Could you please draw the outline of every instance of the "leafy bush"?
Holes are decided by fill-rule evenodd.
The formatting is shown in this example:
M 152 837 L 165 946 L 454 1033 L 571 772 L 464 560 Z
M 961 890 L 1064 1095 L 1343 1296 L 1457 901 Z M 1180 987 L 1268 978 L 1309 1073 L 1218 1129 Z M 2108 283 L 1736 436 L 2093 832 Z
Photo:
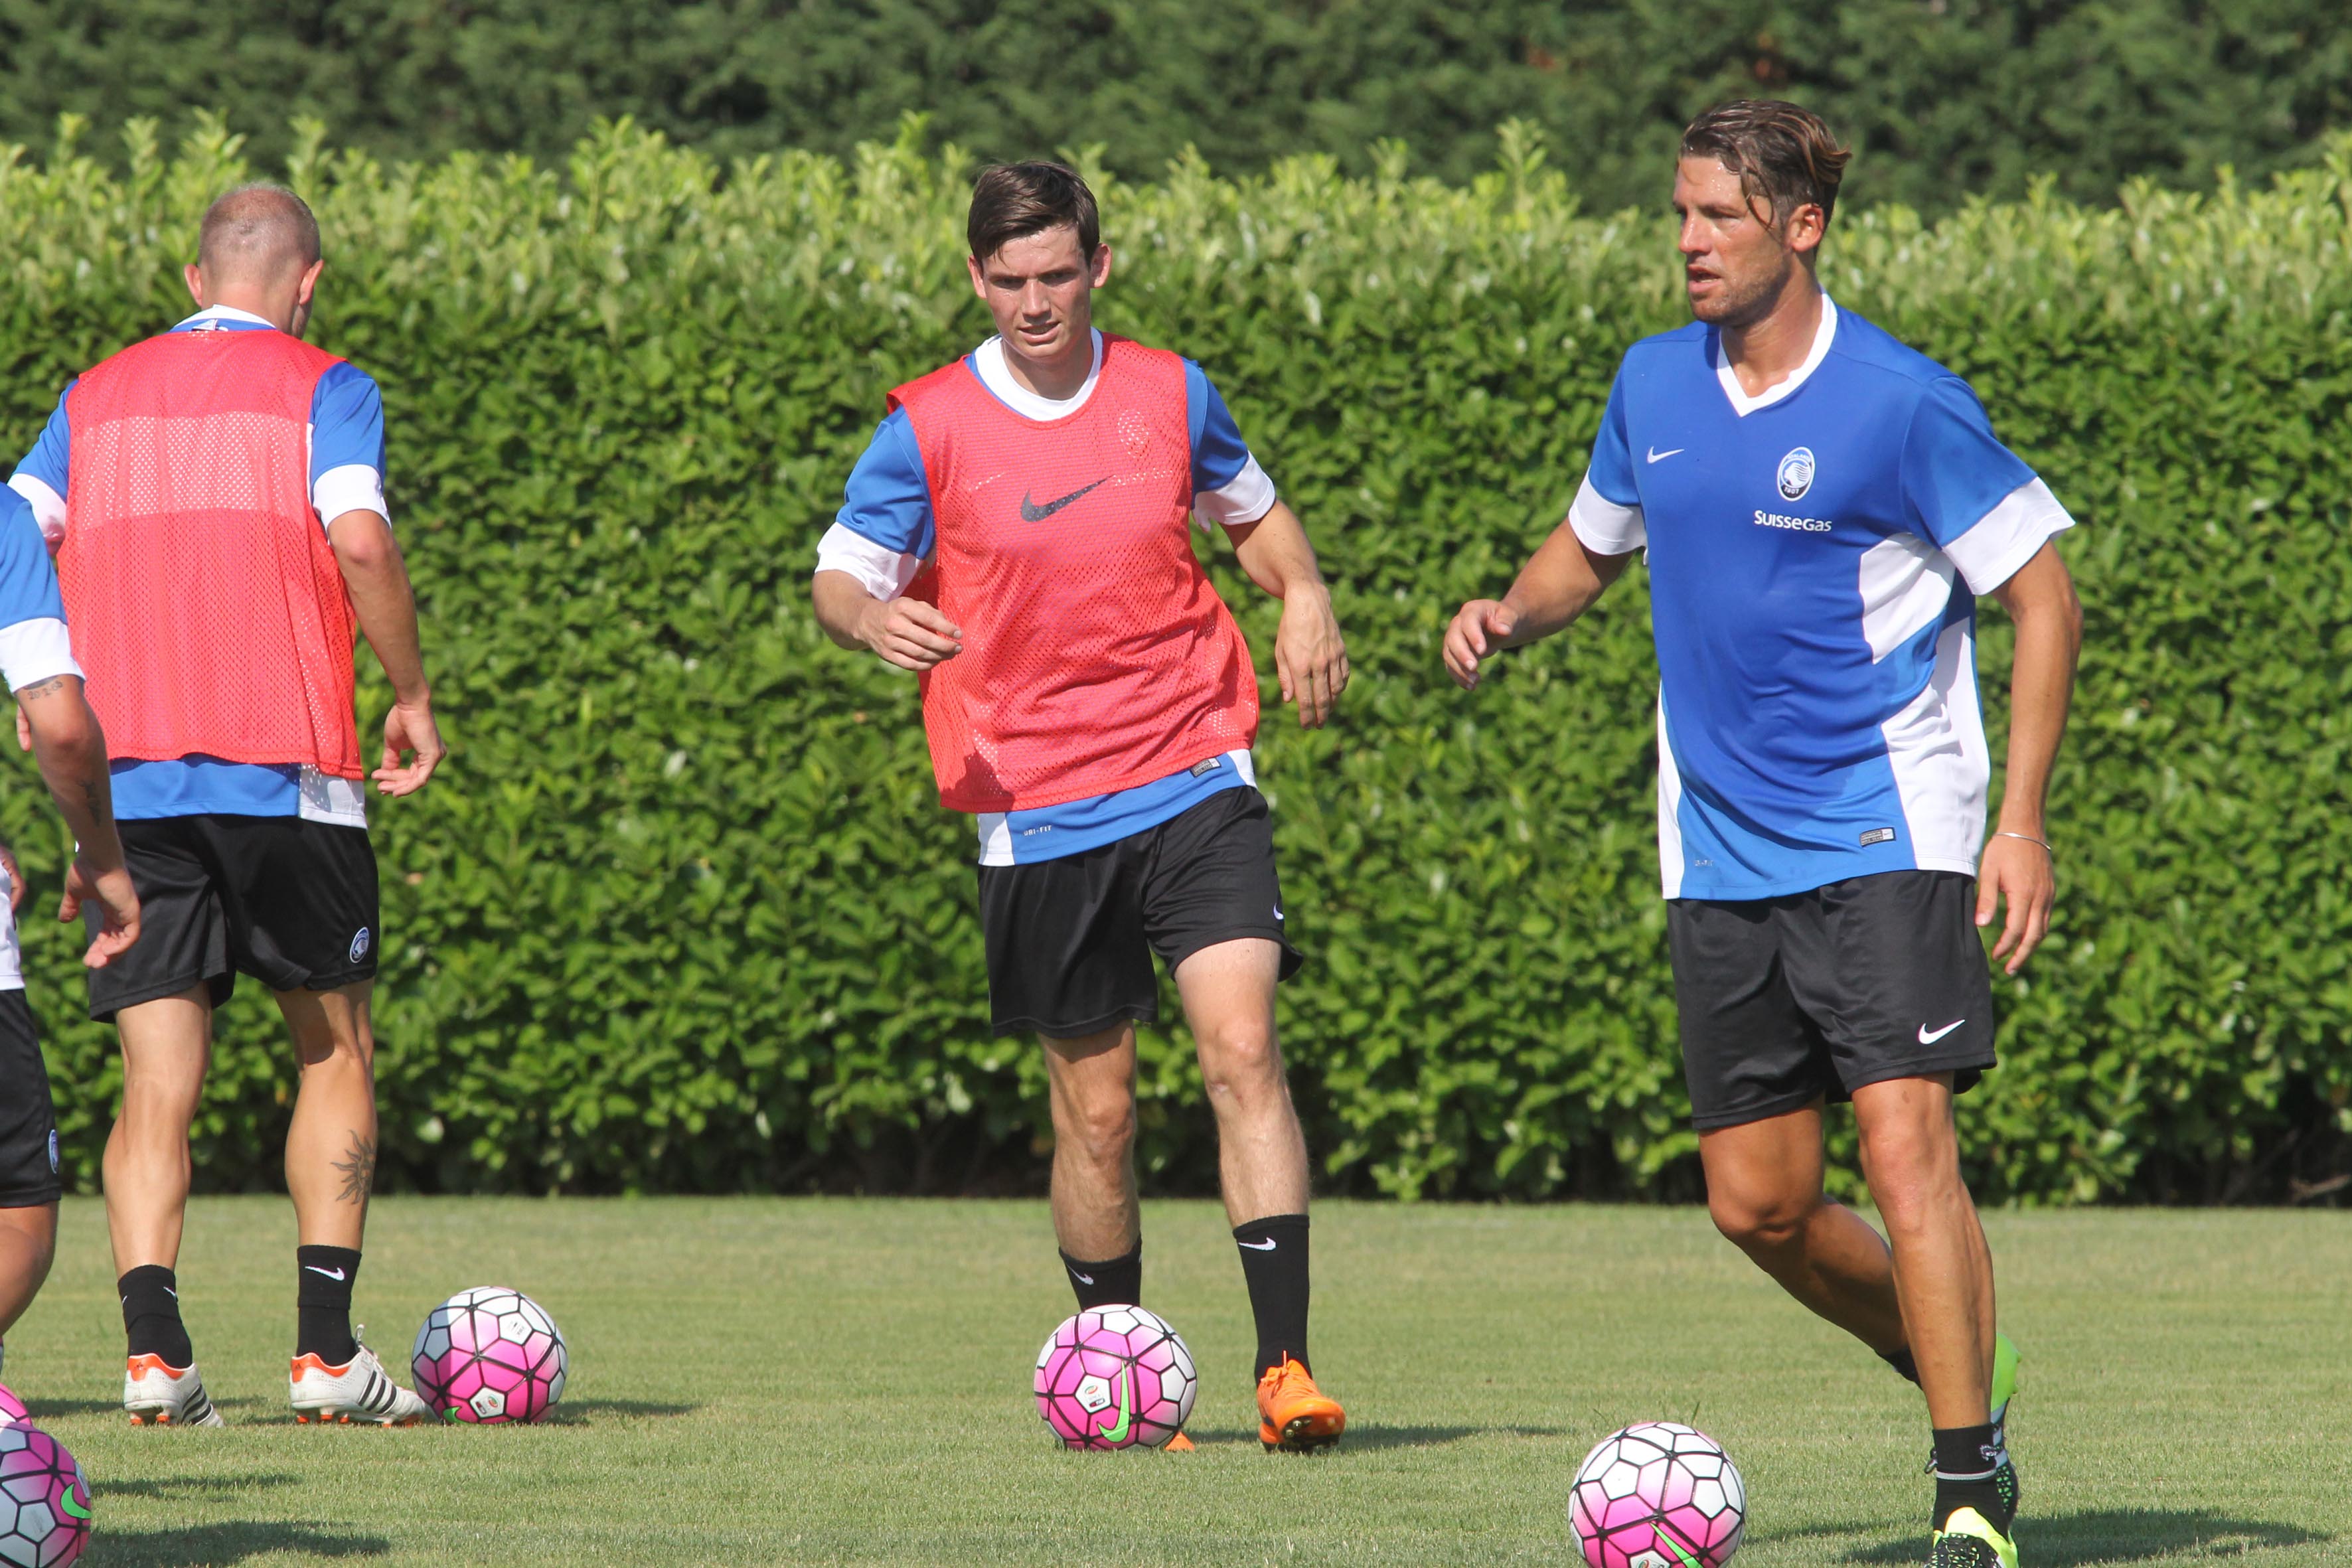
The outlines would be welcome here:
M 621 126 L 582 144 L 562 171 L 467 155 L 414 167 L 324 150 L 312 125 L 289 162 L 331 237 L 317 340 L 375 373 L 389 405 L 394 510 L 419 585 L 452 763 L 424 796 L 374 808 L 386 899 L 381 1018 L 386 1181 L 441 1189 L 953 1189 L 1036 1181 L 1047 1132 L 1036 1047 L 988 1037 L 968 825 L 936 806 L 909 679 L 823 640 L 805 599 L 813 550 L 888 386 L 962 350 L 986 331 L 959 265 L 963 157 L 900 145 L 718 165 Z M 1571 495 L 1622 347 L 1681 318 L 1669 234 L 1654 216 L 1584 216 L 1524 130 L 1508 130 L 1501 166 L 1458 188 L 1299 159 L 1235 182 L 1180 163 L 1160 185 L 1104 182 L 1118 267 L 1104 321 L 1206 363 L 1321 546 L 1360 673 L 1336 729 L 1310 735 L 1276 714 L 1260 742 L 1295 926 L 1315 962 L 1281 1004 L 1301 1102 L 1329 1187 L 1405 1195 L 1687 1194 L 1696 1182 L 1673 1040 L 1653 841 L 1652 666 L 1638 572 L 1572 635 L 1512 657 L 1474 699 L 1444 681 L 1435 650 L 1451 607 L 1505 581 Z M 2339 812 L 2352 720 L 2352 142 L 2322 169 L 2199 198 L 2136 186 L 2096 211 L 2044 195 L 1925 224 L 1898 206 L 1842 214 L 1826 275 L 1838 297 L 1961 371 L 2085 525 L 2067 544 L 2090 611 L 2083 689 L 2053 796 L 2063 894 L 2051 945 L 2004 997 L 2006 1068 L 1965 1105 L 1969 1160 L 1987 1194 L 2029 1200 L 2225 1198 L 2274 1191 L 2328 1159 L 2352 1095 L 2352 922 Z M 246 170 L 215 122 L 169 157 L 140 126 L 118 175 L 78 150 L 0 169 L 0 436 L 24 448 L 68 375 L 181 312 L 176 270 L 205 199 Z M 271 1011 L 249 984 L 224 1016 L 198 1157 L 212 1187 L 271 1184 L 292 1075 Z M 76 1182 L 91 1184 L 117 1082 L 107 1033 L 80 1021 L 69 942 L 37 917 L 26 935 Z M 1160 1190 L 1208 1185 L 1213 1137 L 1179 1031 L 1145 1034 L 1143 1160 Z M 57 886 L 58 835 L 23 766 L 0 811 L 44 892 Z M 1219 580 L 1265 665 L 1275 612 L 1217 550 Z M 1983 659 L 1999 746 L 2007 635 L 1990 613 Z M 369 667 L 364 722 L 387 701 Z
M 1525 117 L 1574 153 L 1574 186 L 1592 211 L 1657 203 L 1656 180 L 1685 122 L 1708 102 L 1761 92 L 1818 108 L 1862 150 L 1847 194 L 1945 211 L 1972 194 L 2018 198 L 2039 173 L 2076 200 L 2103 202 L 2132 176 L 2209 184 L 2224 165 L 2254 176 L 2314 161 L 2320 133 L 2352 123 L 2352 11 L 2331 0 L 1249 0 L 1207 6 L 1182 0 L 0 0 L 0 139 L 43 140 L 58 112 L 90 114 L 110 130 L 130 115 L 181 115 L 188 105 L 230 105 L 274 161 L 287 150 L 283 116 L 318 114 L 339 143 L 389 158 L 425 159 L 467 150 L 561 158 L 600 116 L 624 114 L 723 159 L 796 147 L 849 156 L 857 139 L 910 111 L 932 115 L 937 131 L 992 158 L 1099 144 L 1108 166 L 1132 178 L 1157 178 L 1173 151 L 1194 144 L 1221 173 L 1261 172 L 1285 156 L 1324 153 L 1368 174 L 1378 138 L 1402 138 L 1423 172 L 1458 182 L 1492 164 L 1496 124 Z

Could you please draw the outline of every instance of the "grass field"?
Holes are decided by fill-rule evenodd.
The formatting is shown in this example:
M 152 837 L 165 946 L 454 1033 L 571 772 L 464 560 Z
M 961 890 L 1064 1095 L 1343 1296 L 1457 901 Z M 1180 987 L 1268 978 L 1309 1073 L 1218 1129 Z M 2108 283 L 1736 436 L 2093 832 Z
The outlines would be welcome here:
M 1693 1418 L 1728 1447 L 1748 1478 L 1754 1519 L 1740 1568 L 1918 1563 L 1924 1556 L 1924 1407 L 1878 1363 L 1779 1298 L 1692 1210 L 1326 1205 L 1316 1218 L 1316 1363 L 1352 1417 L 1341 1451 L 1303 1458 L 1260 1452 L 1248 1401 L 1249 1318 L 1231 1242 L 1211 1205 L 1148 1207 L 1146 1298 L 1186 1333 L 1204 1373 L 1192 1454 L 1067 1455 L 1051 1446 L 1025 1393 L 1036 1345 L 1070 1306 L 1036 1203 L 383 1200 L 374 1214 L 360 1312 L 395 1364 L 429 1306 L 469 1284 L 514 1283 L 553 1310 L 572 1340 L 573 1376 L 559 1420 L 541 1428 L 297 1428 L 283 1394 L 294 1282 L 291 1215 L 280 1200 L 222 1199 L 195 1205 L 181 1275 L 189 1323 L 226 1431 L 131 1431 L 119 1412 L 120 1325 L 97 1204 L 68 1203 L 58 1273 L 7 1346 L 6 1379 L 81 1458 L 97 1489 L 94 1564 L 493 1563 L 1485 1564 L 1569 1563 L 1564 1485 L 1590 1443 L 1628 1419 Z M 1994 1215 L 2006 1322 L 2028 1355 L 2013 1440 L 2026 1483 L 2026 1564 L 2352 1562 L 2352 1215 L 2223 1212 Z

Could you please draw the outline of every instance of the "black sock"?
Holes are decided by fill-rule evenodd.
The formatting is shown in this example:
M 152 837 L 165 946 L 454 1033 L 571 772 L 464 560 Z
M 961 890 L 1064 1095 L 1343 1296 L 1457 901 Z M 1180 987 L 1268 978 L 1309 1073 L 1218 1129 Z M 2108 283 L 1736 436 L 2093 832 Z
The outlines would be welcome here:
M 1265 1217 L 1236 1227 L 1234 1233 L 1240 1253 L 1258 1334 L 1257 1376 L 1286 1357 L 1307 1367 L 1309 1294 L 1308 1216 L 1303 1213 Z
M 194 1363 L 193 1347 L 180 1316 L 174 1269 L 152 1265 L 138 1267 L 121 1275 L 117 1284 L 124 1316 L 129 1355 L 156 1355 L 174 1368 L 184 1369 Z
M 1920 1384 L 1920 1378 L 1913 1352 L 1906 1346 L 1894 1352 L 1883 1352 L 1882 1357 L 1897 1373 L 1915 1385 Z
M 313 1354 L 330 1367 L 349 1364 L 358 1350 L 351 1324 L 351 1302 L 361 1256 L 358 1250 L 325 1246 L 301 1246 L 298 1247 L 299 1274 L 297 1355 Z
M 1141 1268 L 1139 1239 L 1125 1255 L 1101 1262 L 1083 1262 L 1064 1250 L 1060 1254 L 1082 1311 L 1109 1305 L 1139 1305 Z
M 2005 1534 L 2013 1521 L 2017 1500 L 2012 1470 L 2008 1487 L 2002 1484 L 2002 1471 L 2008 1468 L 2008 1458 L 1997 1440 L 1992 1425 L 1933 1430 L 1936 1488 L 1935 1528 L 1940 1531 L 1952 1514 L 1961 1508 L 1972 1508 Z

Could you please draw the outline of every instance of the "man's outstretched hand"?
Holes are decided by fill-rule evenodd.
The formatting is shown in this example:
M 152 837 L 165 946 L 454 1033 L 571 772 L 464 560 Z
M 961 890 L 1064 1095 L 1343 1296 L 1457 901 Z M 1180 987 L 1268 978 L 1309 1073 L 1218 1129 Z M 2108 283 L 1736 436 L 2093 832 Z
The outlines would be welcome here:
M 1516 612 L 1497 600 L 1475 600 L 1466 603 L 1450 624 L 1444 643 L 1444 659 L 1449 674 L 1464 689 L 1474 689 L 1480 681 L 1479 662 L 1507 647 L 1519 620 Z

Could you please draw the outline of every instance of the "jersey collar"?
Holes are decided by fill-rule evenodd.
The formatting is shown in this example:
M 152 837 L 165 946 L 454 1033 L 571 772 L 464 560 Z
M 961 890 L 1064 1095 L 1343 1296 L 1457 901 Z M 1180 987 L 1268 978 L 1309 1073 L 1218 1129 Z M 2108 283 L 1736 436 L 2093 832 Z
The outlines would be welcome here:
M 1016 414 L 1034 421 L 1048 422 L 1069 416 L 1082 409 L 1089 399 L 1098 381 L 1104 359 L 1103 335 L 1098 329 L 1091 330 L 1092 364 L 1084 384 L 1069 399 L 1049 399 L 1025 389 L 1015 380 L 1007 363 L 1002 337 L 992 337 L 969 355 L 969 363 L 984 388 Z
M 1821 295 L 1822 310 L 1815 338 L 1802 364 L 1785 380 L 1751 397 L 1745 393 L 1725 351 L 1720 331 L 1715 335 L 1715 356 L 1717 379 L 1736 415 L 1742 417 L 1783 400 L 1801 387 L 1826 357 L 1836 331 L 1838 310 L 1825 290 Z
M 231 306 L 215 305 L 185 319 L 173 327 L 172 331 L 277 330 L 274 323 L 254 313 Z

